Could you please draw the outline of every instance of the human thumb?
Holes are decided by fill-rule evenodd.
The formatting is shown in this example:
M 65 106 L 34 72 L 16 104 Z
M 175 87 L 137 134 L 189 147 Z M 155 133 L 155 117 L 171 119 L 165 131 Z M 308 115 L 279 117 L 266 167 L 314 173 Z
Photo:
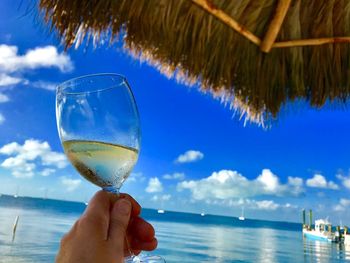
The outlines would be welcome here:
M 117 253 L 122 255 L 124 250 L 124 242 L 126 234 L 126 231 L 129 223 L 131 210 L 131 203 L 126 199 L 118 199 L 120 200 L 116 201 L 114 205 L 111 213 L 109 229 L 109 240 L 110 240 L 112 244 L 111 244 L 117 251 Z

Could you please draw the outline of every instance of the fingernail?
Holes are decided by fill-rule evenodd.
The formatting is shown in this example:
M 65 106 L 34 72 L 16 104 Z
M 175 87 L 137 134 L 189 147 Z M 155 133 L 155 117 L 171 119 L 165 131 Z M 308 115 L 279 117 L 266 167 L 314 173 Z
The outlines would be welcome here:
M 130 213 L 131 209 L 131 204 L 128 200 L 124 199 L 121 199 L 117 201 L 115 205 L 118 212 L 123 215 L 128 215 Z

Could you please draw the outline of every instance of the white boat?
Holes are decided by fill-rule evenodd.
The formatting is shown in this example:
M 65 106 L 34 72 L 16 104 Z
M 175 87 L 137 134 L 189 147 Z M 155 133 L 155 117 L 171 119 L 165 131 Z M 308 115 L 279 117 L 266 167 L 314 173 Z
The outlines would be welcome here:
M 160 210 L 157 210 L 158 214 L 164 214 L 166 212 L 162 209 L 158 209 Z
M 244 213 L 244 207 L 242 207 L 242 211 L 241 216 L 240 216 L 237 218 L 241 221 L 244 221 L 245 220 Z
M 319 220 L 315 220 L 315 228 L 313 229 L 309 226 L 304 227 L 303 230 L 303 234 L 306 238 L 331 242 L 338 242 L 337 237 L 333 231 L 332 233 L 332 226 L 330 222 L 326 219 L 317 219 Z
M 344 239 L 344 245 L 348 247 L 350 246 L 350 235 L 348 232 L 347 234 L 347 229 L 344 229 L 344 237 L 343 235 Z
M 14 198 L 18 198 L 19 188 L 17 185 L 16 192 L 13 196 Z
M 199 214 L 203 217 L 205 216 L 205 213 L 201 212 L 203 213 Z

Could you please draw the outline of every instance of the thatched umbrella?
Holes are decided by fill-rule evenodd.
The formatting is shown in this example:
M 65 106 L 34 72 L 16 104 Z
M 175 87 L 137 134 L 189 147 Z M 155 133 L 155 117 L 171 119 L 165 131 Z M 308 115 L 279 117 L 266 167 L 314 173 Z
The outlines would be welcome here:
M 139 58 L 144 59 L 154 65 L 163 73 L 190 84 L 199 83 L 202 90 L 212 92 L 215 96 L 219 96 L 251 120 L 259 122 L 276 117 L 282 105 L 299 98 L 308 100 L 312 106 L 322 107 L 327 101 L 335 101 L 345 102 L 350 92 L 350 45 L 350 0 L 344 0 L 191 0 L 40 0 L 40 8 L 44 13 L 46 21 L 56 30 L 68 48 L 74 44 L 79 45 L 84 38 L 91 38 L 95 41 L 103 37 L 109 38 L 111 42 L 122 40 L 127 51 Z

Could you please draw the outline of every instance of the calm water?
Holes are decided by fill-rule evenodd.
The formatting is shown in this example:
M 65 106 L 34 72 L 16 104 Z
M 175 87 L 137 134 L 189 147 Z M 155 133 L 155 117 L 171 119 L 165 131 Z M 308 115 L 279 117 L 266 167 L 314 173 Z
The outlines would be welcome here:
M 331 243 L 303 240 L 300 229 L 300 224 L 251 220 L 239 221 L 235 218 L 214 216 L 207 215 L 203 217 L 199 215 L 182 213 L 168 212 L 159 215 L 155 210 L 144 209 L 143 216 L 155 226 L 160 247 L 153 253 L 161 255 L 169 262 L 264 262 L 268 263 L 279 262 L 343 262 L 350 261 L 350 248 Z M 0 262 L 53 262 L 59 245 L 60 238 L 85 209 L 85 205 L 81 203 L 37 199 L 31 198 L 15 198 L 3 195 L 0 199 Z M 12 235 L 12 227 L 17 214 L 19 220 L 15 242 L 11 243 Z

